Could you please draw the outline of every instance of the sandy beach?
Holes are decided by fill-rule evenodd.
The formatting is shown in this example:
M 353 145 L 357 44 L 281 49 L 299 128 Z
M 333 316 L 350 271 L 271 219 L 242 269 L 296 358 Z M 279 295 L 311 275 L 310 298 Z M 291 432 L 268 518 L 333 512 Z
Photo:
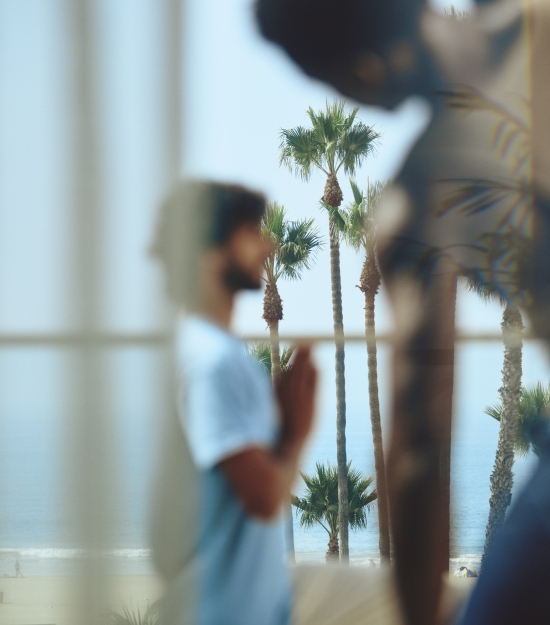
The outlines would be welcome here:
M 0 593 L 3 593 L 3 603 L 0 603 L 0 625 L 72 625 L 79 620 L 78 601 L 82 587 L 82 581 L 75 577 L 51 576 L 36 576 L 25 578 L 0 578 Z M 103 613 L 110 609 L 120 612 L 123 604 L 143 614 L 147 606 L 161 597 L 163 590 L 161 581 L 157 577 L 144 575 L 126 576 L 113 576 L 106 578 L 106 597 L 99 611 Z M 475 583 L 474 579 L 458 579 L 450 577 L 446 595 L 446 611 L 449 615 L 453 614 L 465 599 Z
M 51 576 L 45 577 L 36 576 L 25 578 L 0 578 L 0 593 L 3 593 L 3 603 L 0 603 L 0 625 L 75 625 L 78 613 L 78 600 L 81 590 L 81 581 L 74 577 Z M 120 613 L 122 605 L 131 606 L 143 614 L 148 605 L 158 599 L 162 593 L 161 581 L 155 576 L 111 576 L 106 579 L 107 597 L 101 610 L 113 609 Z

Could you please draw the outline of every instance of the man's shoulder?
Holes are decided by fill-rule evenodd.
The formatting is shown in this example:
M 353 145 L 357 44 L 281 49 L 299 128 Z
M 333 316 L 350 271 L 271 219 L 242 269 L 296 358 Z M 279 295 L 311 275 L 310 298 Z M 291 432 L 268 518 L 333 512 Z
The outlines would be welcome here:
M 222 329 L 209 322 L 197 317 L 183 319 L 178 328 L 177 348 L 178 358 L 187 370 L 198 372 L 212 372 L 217 370 L 241 368 L 246 357 L 245 345 L 238 339 Z

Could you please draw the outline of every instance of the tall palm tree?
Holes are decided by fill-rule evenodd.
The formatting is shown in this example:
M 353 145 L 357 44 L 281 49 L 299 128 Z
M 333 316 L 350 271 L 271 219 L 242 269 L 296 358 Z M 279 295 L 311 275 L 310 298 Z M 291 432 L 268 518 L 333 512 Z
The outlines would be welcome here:
M 331 104 L 327 103 L 324 110 L 316 112 L 310 107 L 307 111 L 311 125 L 307 128 L 300 126 L 280 132 L 280 164 L 285 166 L 305 181 L 309 180 L 314 170 L 319 170 L 327 177 L 321 205 L 327 211 L 329 222 L 331 287 L 335 344 L 335 357 L 337 420 L 337 452 L 340 542 L 342 562 L 349 562 L 347 471 L 346 434 L 345 361 L 340 262 L 339 233 L 337 222 L 337 212 L 344 198 L 337 177 L 340 171 L 352 176 L 366 157 L 374 152 L 376 142 L 380 134 L 356 119 L 358 108 L 346 112 L 345 102 L 336 100 Z
M 339 485 L 337 468 L 328 463 L 327 467 L 320 463 L 316 463 L 316 473 L 309 475 L 301 474 L 306 486 L 306 493 L 302 499 L 292 494 L 292 504 L 296 507 L 301 527 L 308 528 L 313 527 L 318 524 L 328 533 L 329 539 L 326 555 L 327 562 L 339 559 L 339 499 L 338 495 Z M 367 513 L 373 503 L 377 498 L 376 490 L 369 490 L 372 483 L 372 477 L 363 476 L 357 469 L 351 469 L 351 461 L 347 466 L 347 476 L 349 501 L 348 506 L 348 517 L 350 526 L 354 529 L 367 528 Z
M 490 491 L 491 491 L 489 516 L 486 528 L 486 536 L 482 560 L 482 564 L 495 532 L 503 524 L 506 512 L 511 502 L 512 494 L 514 453 L 519 417 L 521 393 L 522 363 L 522 341 L 521 336 L 523 328 L 522 315 L 517 305 L 506 300 L 501 293 L 490 283 L 469 278 L 468 287 L 486 300 L 498 300 L 504 307 L 501 325 L 504 347 L 504 359 L 502 373 L 502 385 L 499 391 L 501 402 L 499 416 L 500 426 L 494 467 L 490 479 Z
M 287 221 L 285 207 L 275 202 L 269 204 L 261 222 L 262 236 L 274 243 L 273 251 L 264 263 L 266 287 L 264 297 L 264 308 L 263 317 L 269 327 L 270 339 L 269 367 L 272 383 L 276 384 L 282 370 L 289 367 L 289 360 L 293 350 L 286 350 L 280 355 L 279 323 L 283 318 L 283 304 L 277 286 L 279 278 L 300 279 L 303 270 L 308 269 L 322 243 L 317 230 L 313 226 L 313 220 Z M 287 506 L 289 555 L 292 561 L 294 558 L 294 542 L 292 509 L 289 503 Z
M 313 226 L 314 219 L 295 221 L 287 221 L 285 207 L 275 202 L 268 206 L 261 223 L 262 235 L 274 243 L 274 250 L 264 263 L 265 279 L 266 283 L 263 318 L 267 322 L 270 333 L 271 359 L 271 376 L 274 384 L 281 373 L 279 331 L 279 323 L 283 318 L 283 307 L 277 284 L 279 278 L 300 279 L 302 271 L 309 268 L 316 253 L 322 245 L 318 232 Z
M 365 299 L 365 332 L 368 360 L 368 381 L 370 416 L 374 450 L 376 485 L 378 496 L 379 543 L 381 561 L 390 562 L 390 540 L 388 499 L 379 402 L 377 360 L 377 349 L 375 329 L 375 298 L 381 283 L 381 276 L 376 259 L 376 227 L 374 219 L 374 210 L 383 192 L 388 187 L 388 182 L 368 183 L 367 191 L 363 194 L 353 179 L 350 181 L 354 199 L 341 214 L 341 223 L 343 238 L 353 249 L 364 252 L 365 257 L 358 287 L 363 292 Z
M 495 531 L 503 523 L 506 511 L 510 503 L 513 480 L 514 442 L 520 402 L 522 367 L 522 347 L 521 334 L 523 327 L 522 316 L 517 304 L 525 298 L 524 261 L 529 257 L 531 242 L 529 227 L 533 215 L 532 204 L 531 155 L 532 151 L 529 107 L 527 103 L 527 115 L 517 115 L 500 102 L 488 97 L 478 90 L 468 87 L 462 87 L 446 94 L 446 106 L 467 115 L 475 111 L 489 113 L 494 118 L 494 135 L 493 148 L 500 159 L 507 159 L 510 165 L 509 179 L 483 178 L 461 179 L 452 194 L 442 203 L 442 214 L 449 210 L 455 210 L 465 216 L 473 216 L 500 204 L 506 209 L 497 232 L 486 233 L 477 243 L 486 250 L 487 266 L 473 275 L 469 271 L 469 286 L 483 297 L 499 299 L 505 307 L 501 324 L 504 346 L 503 383 L 499 391 L 502 401 L 502 408 L 495 464 L 491 478 L 490 512 L 487 526 L 482 564 Z
M 550 407 L 550 383 L 545 388 L 540 381 L 534 385 L 526 388 L 522 386 L 519 405 L 518 418 L 518 422 L 515 435 L 515 453 L 521 456 L 525 456 L 532 450 L 537 456 L 541 455 L 542 451 L 536 436 L 536 430 L 538 425 L 542 423 L 548 423 Z M 485 413 L 500 422 L 502 417 L 502 402 L 493 406 L 486 407 Z

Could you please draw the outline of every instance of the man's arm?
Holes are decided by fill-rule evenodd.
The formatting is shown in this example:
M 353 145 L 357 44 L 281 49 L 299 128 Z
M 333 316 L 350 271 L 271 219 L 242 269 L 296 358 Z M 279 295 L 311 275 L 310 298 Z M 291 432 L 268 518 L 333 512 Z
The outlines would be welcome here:
M 317 374 L 311 360 L 310 347 L 300 347 L 296 352 L 292 369 L 281 377 L 278 393 L 282 422 L 281 431 L 278 443 L 273 449 L 251 448 L 243 451 L 222 461 L 219 465 L 235 492 L 244 509 L 253 517 L 267 520 L 275 516 L 288 496 L 297 475 L 299 457 L 312 426 L 314 409 L 314 400 Z

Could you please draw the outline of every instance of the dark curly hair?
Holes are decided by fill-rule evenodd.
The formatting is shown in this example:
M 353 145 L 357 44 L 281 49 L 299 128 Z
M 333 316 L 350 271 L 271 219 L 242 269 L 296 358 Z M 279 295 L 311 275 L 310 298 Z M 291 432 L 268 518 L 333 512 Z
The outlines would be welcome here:
M 266 209 L 266 199 L 263 194 L 238 185 L 207 181 L 187 180 L 179 183 L 161 207 L 154 237 L 150 250 L 151 255 L 161 261 L 166 272 L 168 293 L 177 304 L 185 304 L 191 302 L 197 290 L 197 264 L 200 257 L 207 249 L 225 244 L 238 227 L 245 223 L 259 223 Z

